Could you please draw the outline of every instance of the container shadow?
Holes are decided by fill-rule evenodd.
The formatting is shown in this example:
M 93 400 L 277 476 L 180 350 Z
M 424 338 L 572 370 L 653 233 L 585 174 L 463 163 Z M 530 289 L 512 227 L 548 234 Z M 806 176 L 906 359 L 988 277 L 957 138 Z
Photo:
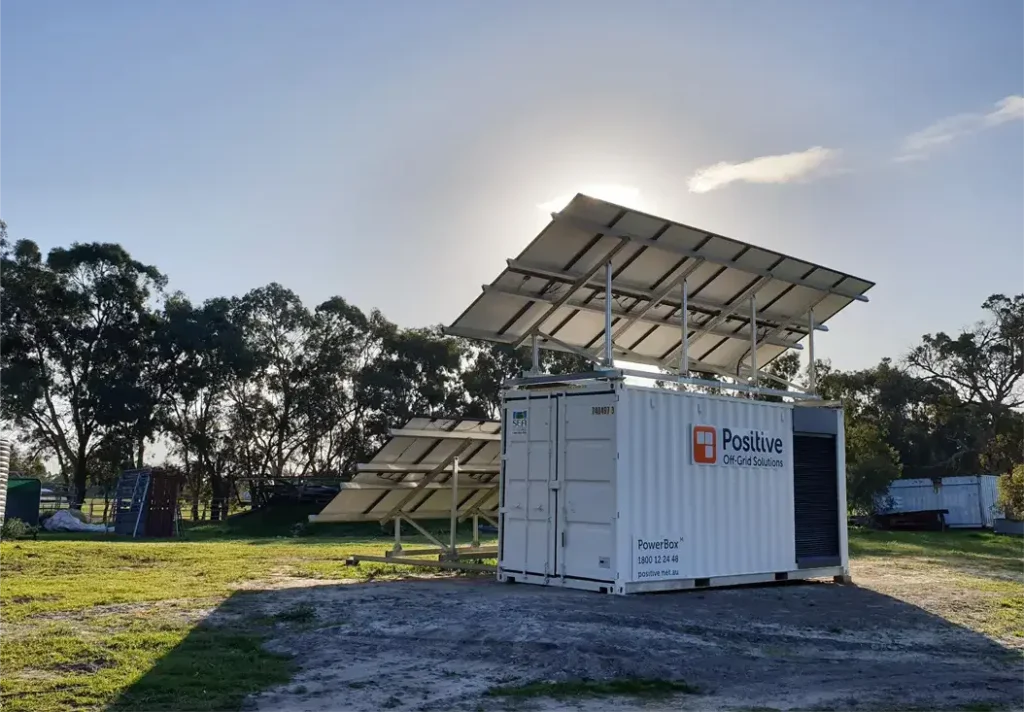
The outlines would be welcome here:
M 1024 702 L 1021 682 L 1024 664 L 1020 651 L 898 599 L 859 586 L 824 583 L 786 583 L 623 597 L 471 578 L 324 585 L 235 593 L 119 697 L 111 710 L 229 709 L 239 707 L 264 710 L 506 709 L 509 701 L 488 693 L 495 688 L 513 688 L 538 681 L 597 681 L 630 678 L 683 681 L 700 691 L 671 701 L 670 708 L 901 709 L 1018 709 Z M 608 704 L 595 699 L 592 711 Z

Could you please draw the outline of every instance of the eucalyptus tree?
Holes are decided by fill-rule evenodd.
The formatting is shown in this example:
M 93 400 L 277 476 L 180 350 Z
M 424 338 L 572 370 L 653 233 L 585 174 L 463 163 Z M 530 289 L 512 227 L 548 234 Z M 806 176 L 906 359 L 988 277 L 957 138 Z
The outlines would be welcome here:
M 69 248 L 55 247 L 44 258 L 38 246 L 28 239 L 9 243 L 4 226 L 0 250 L 0 267 L 4 276 L 0 288 L 0 366 L 4 374 L 0 388 L 4 417 L 34 441 L 45 444 L 58 460 L 62 473 L 73 481 L 77 506 L 85 499 L 89 459 L 108 433 L 128 428 L 139 419 L 139 414 L 151 406 L 149 392 L 140 378 L 139 358 L 146 353 L 152 330 L 152 298 L 162 290 L 166 278 L 154 267 L 133 259 L 120 245 L 105 243 L 74 243 Z

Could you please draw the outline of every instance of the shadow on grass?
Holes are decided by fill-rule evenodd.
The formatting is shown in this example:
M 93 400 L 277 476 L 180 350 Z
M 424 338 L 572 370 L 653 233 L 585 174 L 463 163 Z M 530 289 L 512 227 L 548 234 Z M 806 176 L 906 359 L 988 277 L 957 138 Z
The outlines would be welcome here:
M 268 652 L 262 647 L 267 635 L 258 631 L 259 625 L 250 624 L 247 630 L 240 631 L 221 626 L 201 623 L 192 629 L 181 643 L 158 661 L 156 665 L 125 691 L 108 709 L 127 712 L 145 710 L 155 712 L 185 710 L 238 710 L 247 695 L 272 685 L 287 683 L 296 667 L 289 657 Z
M 906 602 L 855 586 L 810 583 L 624 597 L 480 580 L 421 580 L 237 592 L 121 694 L 112 710 L 238 710 L 247 695 L 274 687 L 261 702 L 272 709 L 381 709 L 401 706 L 492 707 L 513 696 L 572 698 L 697 695 L 703 706 L 737 705 L 790 707 L 794 699 L 807 699 L 812 707 L 829 709 L 1008 708 L 1021 705 L 1021 654 Z M 291 659 L 260 646 L 271 638 Z

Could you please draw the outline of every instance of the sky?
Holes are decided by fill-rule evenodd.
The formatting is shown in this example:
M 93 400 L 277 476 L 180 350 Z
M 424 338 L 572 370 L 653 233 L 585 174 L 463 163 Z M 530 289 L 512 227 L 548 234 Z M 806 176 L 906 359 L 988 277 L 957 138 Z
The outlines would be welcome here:
M 546 224 L 553 205 L 580 190 L 875 281 L 868 304 L 855 303 L 830 322 L 815 350 L 841 368 L 868 368 L 884 356 L 900 357 L 927 332 L 958 330 L 983 316 L 979 306 L 989 294 L 1024 292 L 1024 3 L 1019 0 L 823 3 L 806 0 L 721 1 L 391 2 L 220 0 L 216 2 L 3 0 L 0 10 L 0 212 L 13 238 L 31 238 L 45 249 L 78 241 L 117 241 L 195 300 L 242 293 L 275 280 L 297 292 L 311 307 L 337 293 L 366 310 L 376 307 L 403 327 L 450 323 Z

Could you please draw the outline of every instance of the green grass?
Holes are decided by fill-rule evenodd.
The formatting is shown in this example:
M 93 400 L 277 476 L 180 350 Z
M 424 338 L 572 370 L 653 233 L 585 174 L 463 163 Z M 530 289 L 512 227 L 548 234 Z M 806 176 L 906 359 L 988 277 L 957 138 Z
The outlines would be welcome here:
M 1024 539 L 977 531 L 957 531 L 933 532 L 881 531 L 866 529 L 850 528 L 849 547 L 851 557 L 877 556 L 891 558 L 912 557 L 921 558 L 953 568 L 989 569 L 998 572 L 1021 574 L 1024 570 Z
M 855 562 L 874 563 L 889 566 L 898 565 L 910 582 L 916 574 L 925 574 L 925 586 L 934 587 L 936 577 L 942 580 L 942 586 L 958 591 L 960 597 L 948 600 L 948 606 L 930 611 L 951 621 L 998 639 L 1013 642 L 1018 648 L 1024 641 L 1024 539 L 977 531 L 913 532 L 892 532 L 851 528 L 849 542 L 851 559 Z
M 113 710 L 218 710 L 239 708 L 245 696 L 266 686 L 288 682 L 294 665 L 289 659 L 262 650 L 262 634 L 166 620 L 158 617 L 154 620 L 137 620 L 122 629 L 108 629 L 101 620 L 46 624 L 4 642 L 0 662 L 5 674 L 0 683 L 4 711 L 60 712 L 72 709 L 94 709 L 110 705 Z
M 488 696 L 525 698 L 534 697 L 549 697 L 558 699 L 615 696 L 625 696 L 639 698 L 664 698 L 679 694 L 699 694 L 698 688 L 685 682 L 657 679 L 633 678 L 621 678 L 605 681 L 596 681 L 584 680 L 561 682 L 537 682 L 519 686 L 504 686 L 494 687 L 487 691 Z
M 344 563 L 350 554 L 381 554 L 392 542 L 376 525 L 302 525 L 307 508 L 287 508 L 270 514 L 260 513 L 188 527 L 184 539 L 153 541 L 127 539 L 110 535 L 40 534 L 39 539 L 0 542 L 0 606 L 5 627 L 0 652 L 0 707 L 6 712 L 63 712 L 67 710 L 237 710 L 248 693 L 287 682 L 293 668 L 290 660 L 266 652 L 261 646 L 276 626 L 315 626 L 315 609 L 298 605 L 267 616 L 249 616 L 238 626 L 206 624 L 201 619 L 211 610 L 230 611 L 249 594 L 240 588 L 287 577 L 334 579 L 384 579 L 425 571 L 370 562 L 351 568 Z M 408 545 L 426 546 L 426 539 L 407 533 Z M 460 543 L 469 543 L 469 530 L 460 533 Z
M 309 507 L 287 507 L 233 517 L 226 522 L 189 524 L 182 539 L 155 541 L 125 539 L 109 535 L 40 534 L 39 539 L 0 542 L 0 603 L 4 626 L 0 658 L 0 704 L 5 712 L 64 712 L 68 710 L 238 710 L 246 695 L 288 681 L 294 662 L 266 651 L 261 644 L 282 626 L 299 629 L 316 625 L 316 610 L 300 604 L 268 614 L 254 613 L 246 606 L 251 589 L 289 577 L 361 580 L 391 578 L 425 570 L 375 563 L 346 567 L 347 556 L 356 553 L 379 554 L 391 545 L 391 535 L 375 525 L 306 525 Z M 962 623 L 998 637 L 1024 636 L 1024 586 L 1013 577 L 1022 567 L 1021 540 L 976 533 L 897 533 L 851 530 L 851 553 L 857 561 L 894 561 L 947 575 L 963 591 L 970 591 L 980 613 Z M 614 680 L 601 682 L 536 683 L 516 688 L 494 688 L 490 694 L 504 698 L 618 696 L 655 697 L 694 691 L 687 683 L 656 680 Z M 240 616 L 233 625 L 204 620 L 214 610 Z M 428 542 L 409 531 L 408 545 L 422 546 Z M 460 531 L 460 543 L 469 543 L 469 531 Z

